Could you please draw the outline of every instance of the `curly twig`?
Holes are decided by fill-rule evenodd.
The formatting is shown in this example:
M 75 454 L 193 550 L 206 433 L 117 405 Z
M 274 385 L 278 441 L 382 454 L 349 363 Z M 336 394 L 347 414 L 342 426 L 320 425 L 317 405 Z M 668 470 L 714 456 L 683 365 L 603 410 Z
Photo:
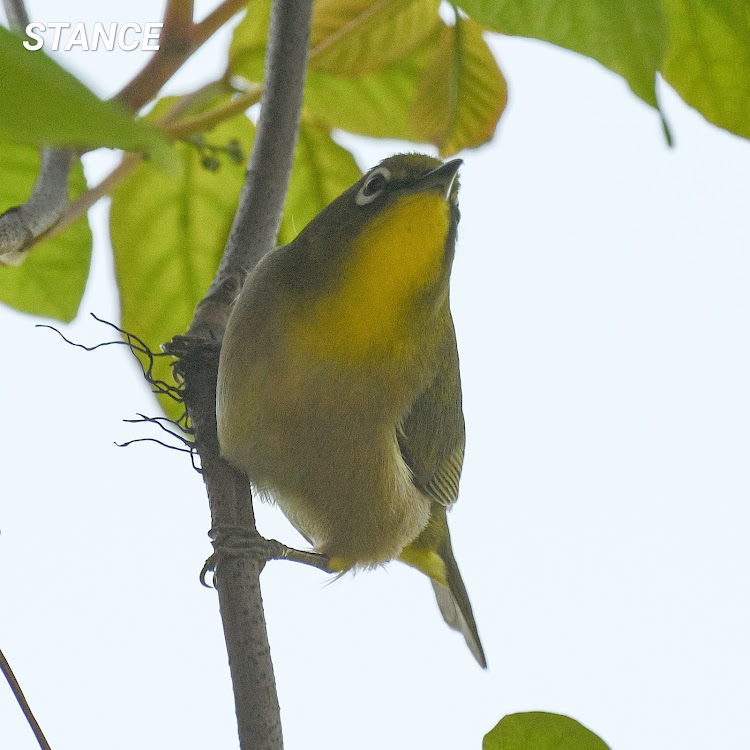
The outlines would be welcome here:
M 86 351 L 93 351 L 105 346 L 126 346 L 135 356 L 139 353 L 146 358 L 147 364 L 136 356 L 145 378 L 149 384 L 153 386 L 153 391 L 158 394 L 166 396 L 179 403 L 183 403 L 183 389 L 179 386 L 172 385 L 155 377 L 153 373 L 156 357 L 172 357 L 165 352 L 155 352 L 141 339 L 136 335 L 125 330 L 115 324 L 100 318 L 93 313 L 91 315 L 96 321 L 112 328 L 125 337 L 126 341 L 108 341 L 89 346 L 70 340 L 56 327 L 46 324 L 37 324 L 36 327 L 49 329 L 55 332 L 68 344 Z

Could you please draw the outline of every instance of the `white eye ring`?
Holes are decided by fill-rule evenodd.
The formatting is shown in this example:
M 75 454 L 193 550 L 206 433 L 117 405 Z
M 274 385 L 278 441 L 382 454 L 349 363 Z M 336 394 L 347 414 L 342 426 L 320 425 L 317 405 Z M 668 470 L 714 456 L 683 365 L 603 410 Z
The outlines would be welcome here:
M 355 203 L 359 206 L 364 206 L 375 200 L 382 192 L 391 178 L 391 172 L 386 168 L 381 166 L 372 171 L 355 197 Z

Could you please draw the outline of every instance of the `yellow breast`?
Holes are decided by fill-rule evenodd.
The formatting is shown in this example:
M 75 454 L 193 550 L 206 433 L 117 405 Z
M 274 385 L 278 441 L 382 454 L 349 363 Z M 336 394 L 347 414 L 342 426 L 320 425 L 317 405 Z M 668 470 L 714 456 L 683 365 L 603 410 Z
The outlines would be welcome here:
M 442 273 L 445 243 L 450 224 L 449 206 L 441 195 L 430 193 L 419 193 L 402 197 L 371 220 L 354 240 L 337 287 L 314 303 L 312 309 L 304 310 L 293 332 L 294 345 L 323 359 L 333 360 L 337 359 L 356 364 L 375 351 L 390 351 L 410 334 L 404 323 L 404 310 L 427 285 L 436 281 Z

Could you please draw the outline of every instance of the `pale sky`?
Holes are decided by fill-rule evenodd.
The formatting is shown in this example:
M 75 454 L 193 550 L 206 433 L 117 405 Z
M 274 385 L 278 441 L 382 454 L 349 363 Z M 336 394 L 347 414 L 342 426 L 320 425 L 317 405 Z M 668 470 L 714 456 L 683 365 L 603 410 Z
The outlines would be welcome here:
M 287 748 L 338 750 L 479 749 L 483 735 L 507 712 L 543 710 L 571 715 L 596 732 L 615 750 L 744 750 L 747 746 L 750 531 L 750 350 L 749 143 L 708 124 L 661 83 L 659 90 L 676 145 L 666 147 L 656 113 L 632 95 L 623 81 L 594 62 L 536 41 L 494 37 L 492 45 L 510 85 L 510 102 L 492 145 L 461 154 L 462 216 L 451 294 L 462 365 L 468 439 L 460 499 L 450 517 L 455 550 L 474 608 L 490 667 L 480 671 L 460 637 L 443 624 L 426 579 L 399 563 L 332 583 L 318 571 L 280 561 L 268 564 L 262 582 Z M 29 317 L 1 307 L 4 413 L 0 444 L 3 466 L 0 512 L 0 642 L 54 748 L 236 748 L 234 710 L 216 596 L 198 585 L 210 520 L 201 481 L 184 457 L 145 444 L 122 450 L 113 444 L 145 433 L 121 421 L 156 407 L 125 350 L 105 349 L 89 355 L 68 347 Z M 77 321 L 63 330 L 75 340 L 93 344 L 110 335 L 87 315 L 118 318 L 104 204 L 91 213 L 96 238 L 92 277 Z M 139 0 L 104 7 L 94 2 L 38 0 L 28 10 L 37 21 L 159 21 L 162 6 Z M 76 53 L 56 56 L 102 95 L 112 95 L 145 61 L 147 52 Z M 0 685 L 0 748 L 27 750 L 37 747 L 6 685 Z M 222 71 L 224 37 L 207 46 L 167 90 L 186 91 Z M 362 168 L 413 146 L 344 137 Z M 293 544 L 303 544 L 279 510 L 264 505 L 257 510 L 261 532 Z M 90 181 L 98 180 L 116 160 L 95 154 L 84 162 Z

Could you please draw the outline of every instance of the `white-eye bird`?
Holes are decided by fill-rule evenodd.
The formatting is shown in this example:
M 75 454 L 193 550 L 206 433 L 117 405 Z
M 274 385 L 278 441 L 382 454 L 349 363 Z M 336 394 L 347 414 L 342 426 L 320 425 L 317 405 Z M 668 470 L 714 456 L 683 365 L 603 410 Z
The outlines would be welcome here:
M 328 555 L 332 572 L 375 567 L 396 558 L 429 575 L 445 622 L 461 631 L 480 666 L 487 666 L 469 599 L 452 551 L 446 513 L 457 498 L 465 444 L 458 356 L 449 303 L 449 283 L 459 218 L 457 173 L 461 160 L 444 163 L 426 155 L 408 154 L 386 158 L 316 216 L 293 241 L 268 253 L 247 277 L 229 320 L 221 350 L 217 398 L 218 432 L 222 453 L 231 464 L 244 471 L 260 495 L 275 502 L 318 553 Z

